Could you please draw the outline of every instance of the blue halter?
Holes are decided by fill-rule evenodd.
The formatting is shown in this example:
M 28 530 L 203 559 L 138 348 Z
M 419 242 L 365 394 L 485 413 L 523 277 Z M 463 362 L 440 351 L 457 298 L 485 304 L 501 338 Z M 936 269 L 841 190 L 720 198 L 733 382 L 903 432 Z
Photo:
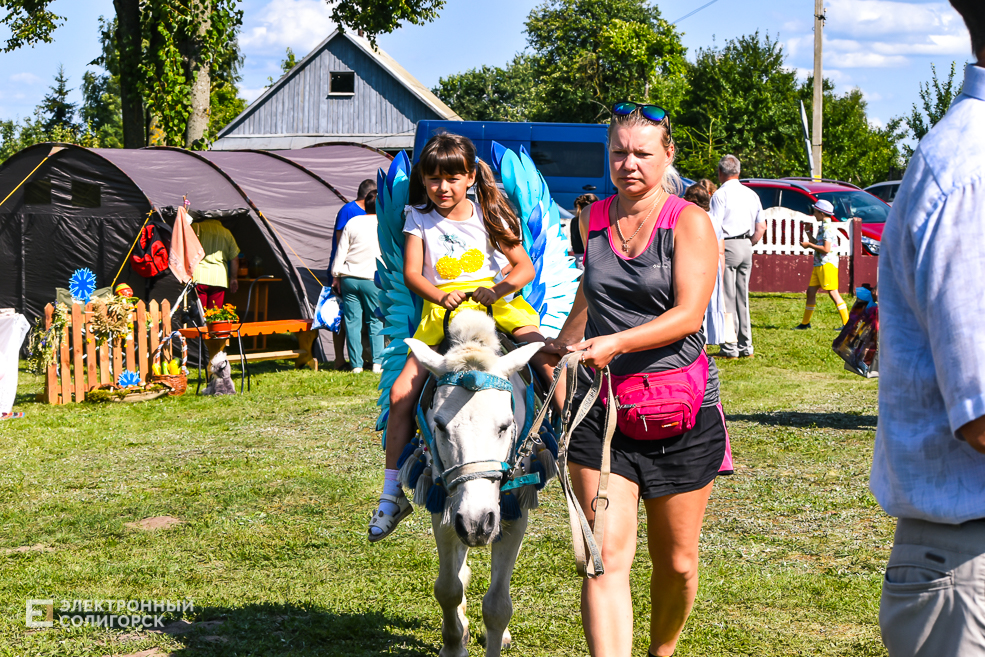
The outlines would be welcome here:
M 437 386 L 460 386 L 474 392 L 486 390 L 500 390 L 512 393 L 514 388 L 508 379 L 481 371 L 469 370 L 469 371 L 449 373 L 445 374 L 438 379 Z

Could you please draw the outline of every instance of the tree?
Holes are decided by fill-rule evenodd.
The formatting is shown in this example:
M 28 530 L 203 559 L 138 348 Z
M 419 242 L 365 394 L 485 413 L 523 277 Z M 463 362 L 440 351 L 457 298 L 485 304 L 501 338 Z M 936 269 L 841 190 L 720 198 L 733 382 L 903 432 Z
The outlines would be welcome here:
M 119 67 L 115 41 L 116 19 L 108 21 L 100 17 L 100 37 L 102 52 L 90 65 L 100 66 L 105 70 L 101 75 L 87 70 L 83 75 L 82 93 L 83 101 L 78 114 L 82 121 L 98 138 L 103 147 L 119 148 L 124 146 L 122 102 L 122 93 L 120 88 Z
M 285 58 L 281 61 L 280 66 L 282 73 L 281 77 L 291 71 L 297 65 L 298 61 L 293 51 L 290 47 L 286 47 Z M 272 85 L 275 81 L 272 77 L 268 76 L 268 87 Z
M 867 116 L 867 103 L 858 87 L 840 95 L 835 93 L 833 82 L 824 79 L 824 112 L 823 116 L 824 156 L 824 177 L 842 180 L 863 187 L 888 179 L 902 167 L 900 148 L 900 141 L 904 135 L 903 120 L 899 118 L 893 119 L 882 129 L 871 124 Z M 799 93 L 809 116 L 812 112 L 813 90 L 813 75 L 801 87 Z M 804 169 L 808 167 L 806 153 L 800 152 Z
M 653 93 L 657 88 L 667 92 L 673 85 L 658 82 L 664 77 L 677 77 L 682 84 L 686 67 L 685 50 L 675 29 L 660 16 L 659 10 L 643 0 L 546 0 L 544 4 L 531 12 L 526 23 L 528 45 L 533 53 L 531 60 L 539 102 L 534 114 L 538 120 L 574 122 L 606 122 L 611 105 L 621 100 L 654 101 Z M 679 97 L 663 97 L 660 104 L 670 111 L 675 110 Z
M 485 66 L 441 79 L 434 92 L 463 118 L 490 120 L 534 120 L 560 122 L 606 122 L 611 105 L 623 99 L 657 103 L 674 113 L 685 90 L 686 59 L 679 35 L 645 0 L 548 0 L 528 15 L 526 30 L 529 53 L 519 54 L 504 68 Z
M 333 1 L 327 0 L 332 7 L 332 18 L 340 29 L 348 28 L 365 34 L 374 46 L 377 35 L 392 33 L 403 21 L 416 25 L 422 25 L 435 19 L 445 4 L 445 0 L 337 0 Z
M 529 121 L 535 101 L 535 85 L 530 57 L 520 53 L 505 68 L 485 66 L 440 79 L 433 92 L 451 107 L 465 120 L 502 121 Z
M 804 159 L 797 150 L 802 141 L 795 74 L 785 66 L 782 46 L 768 35 L 762 37 L 758 32 L 729 41 L 723 49 L 712 48 L 699 50 L 694 64 L 689 67 L 688 78 L 690 88 L 682 104 L 677 133 L 682 153 L 679 162 L 682 172 L 699 177 L 713 177 L 719 158 L 727 152 L 735 154 L 742 162 L 744 175 L 773 178 L 804 171 Z M 694 148 L 695 144 L 711 144 L 708 148 Z
M 234 67 L 239 58 L 236 36 L 242 21 L 242 11 L 236 9 L 238 0 L 154 0 L 141 6 L 141 24 L 144 44 L 140 65 L 144 104 L 162 134 L 163 143 L 201 149 L 205 145 L 204 137 L 208 124 L 212 71 L 224 67 Z
M 921 109 L 914 103 L 909 117 L 904 120 L 914 141 L 918 143 L 946 114 L 955 97 L 960 94 L 962 88 L 960 83 L 956 83 L 957 63 L 952 62 L 948 78 L 944 83 L 939 82 L 935 66 L 931 63 L 932 79 L 929 83 L 919 83 L 919 94 L 921 101 Z M 915 149 L 909 145 L 904 145 L 904 151 L 907 162 L 912 156 Z
M 47 9 L 52 0 L 0 0 L 0 9 L 4 9 L 8 12 L 0 21 L 4 25 L 11 31 L 1 51 L 6 52 L 11 52 L 25 45 L 33 46 L 38 43 L 49 43 L 53 40 L 52 33 L 66 18 L 55 14 Z
M 68 102 L 68 94 L 72 91 L 67 87 L 68 79 L 65 75 L 63 66 L 59 65 L 55 78 L 55 85 L 50 87 L 50 93 L 45 95 L 39 108 L 39 114 L 43 119 L 42 128 L 45 132 L 50 133 L 59 127 L 69 131 L 75 129 L 76 125 L 74 121 L 77 104 Z

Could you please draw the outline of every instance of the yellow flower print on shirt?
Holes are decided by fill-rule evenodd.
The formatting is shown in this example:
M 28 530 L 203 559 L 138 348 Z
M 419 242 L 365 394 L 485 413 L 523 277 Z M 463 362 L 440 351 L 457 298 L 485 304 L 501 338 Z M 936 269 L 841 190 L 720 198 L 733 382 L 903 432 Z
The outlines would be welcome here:
M 439 277 L 445 280 L 453 280 L 463 273 L 473 273 L 480 270 L 485 262 L 485 254 L 477 248 L 466 249 L 464 242 L 457 235 L 444 235 L 442 239 L 445 244 L 446 252 L 435 264 L 435 269 Z M 465 251 L 461 257 L 455 257 L 456 248 Z

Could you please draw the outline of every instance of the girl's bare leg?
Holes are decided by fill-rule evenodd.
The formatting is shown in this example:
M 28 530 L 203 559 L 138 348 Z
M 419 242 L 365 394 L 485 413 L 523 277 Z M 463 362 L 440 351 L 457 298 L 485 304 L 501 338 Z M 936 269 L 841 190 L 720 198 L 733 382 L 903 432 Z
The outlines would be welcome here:
M 413 354 L 409 354 L 403 369 L 390 390 L 390 409 L 387 423 L 385 468 L 396 469 L 398 460 L 404 448 L 414 436 L 416 429 L 414 418 L 417 403 L 427 378 L 428 372 Z

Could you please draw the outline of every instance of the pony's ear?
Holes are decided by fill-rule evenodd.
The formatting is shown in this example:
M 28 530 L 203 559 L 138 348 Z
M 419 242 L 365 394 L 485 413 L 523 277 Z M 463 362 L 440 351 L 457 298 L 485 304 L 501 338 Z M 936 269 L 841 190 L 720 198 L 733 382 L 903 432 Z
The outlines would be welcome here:
M 445 365 L 445 357 L 431 349 L 429 346 L 419 340 L 407 337 L 404 341 L 416 358 L 431 372 L 437 376 L 441 376 L 447 372 L 447 368 Z
M 501 377 L 508 378 L 518 371 L 545 345 L 542 341 L 525 345 L 499 358 L 495 367 Z

